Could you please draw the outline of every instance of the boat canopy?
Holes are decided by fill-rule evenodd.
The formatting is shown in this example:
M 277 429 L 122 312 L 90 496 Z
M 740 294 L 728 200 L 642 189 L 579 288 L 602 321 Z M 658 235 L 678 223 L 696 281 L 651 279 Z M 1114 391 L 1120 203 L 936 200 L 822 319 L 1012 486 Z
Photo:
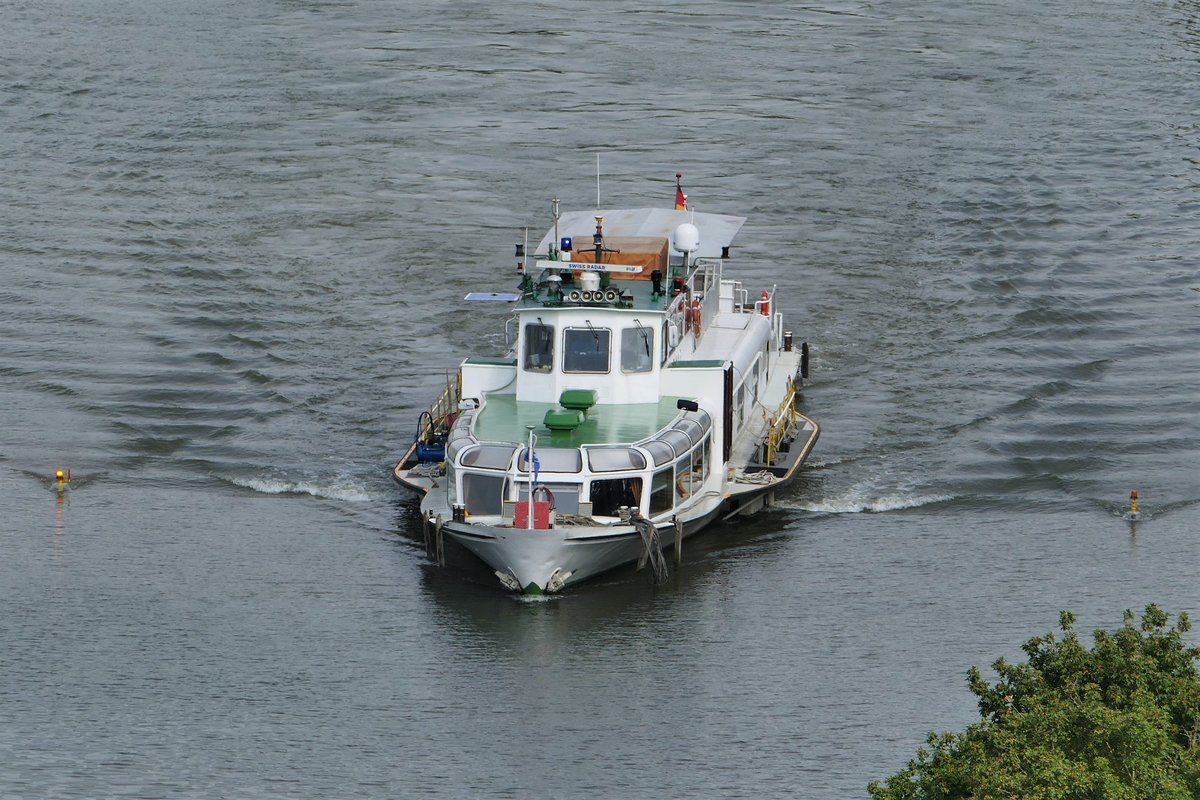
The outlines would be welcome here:
M 647 237 L 664 238 L 672 242 L 675 229 L 683 223 L 693 223 L 700 230 L 700 243 L 694 257 L 721 257 L 723 247 L 728 247 L 745 221 L 744 217 L 661 208 L 596 210 L 588 212 L 570 212 L 562 214 L 557 225 L 558 237 L 572 237 L 574 249 L 585 251 L 591 249 L 596 228 L 596 217 L 603 217 L 603 231 L 606 241 L 611 237 Z M 536 253 L 545 254 L 552 248 L 558 248 L 559 242 L 553 240 L 556 231 L 552 228 L 539 243 Z

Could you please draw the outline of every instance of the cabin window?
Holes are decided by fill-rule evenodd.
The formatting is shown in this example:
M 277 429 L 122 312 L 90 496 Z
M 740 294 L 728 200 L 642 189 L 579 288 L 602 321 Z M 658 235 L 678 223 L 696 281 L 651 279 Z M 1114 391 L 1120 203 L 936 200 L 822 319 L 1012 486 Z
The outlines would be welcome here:
M 554 358 L 553 348 L 554 340 L 554 327 L 539 322 L 525 325 L 524 338 L 524 367 L 526 371 L 547 373 L 552 370 Z
M 535 499 L 540 500 L 545 499 L 540 490 L 543 487 L 549 490 L 553 508 L 560 514 L 577 514 L 579 510 L 579 497 L 581 488 L 580 484 L 537 483 L 538 490 L 535 495 Z M 528 482 L 518 482 L 517 486 L 518 492 L 517 504 L 528 501 Z
M 709 441 L 706 436 L 692 453 L 692 472 L 697 481 L 702 483 L 707 478 L 708 472 L 708 459 Z
M 676 422 L 672 427 L 686 434 L 692 445 L 700 441 L 704 436 L 704 430 L 699 420 L 689 418 L 685 418 Z
M 684 432 L 676 429 L 671 428 L 658 434 L 657 438 L 669 444 L 673 449 L 675 456 L 681 455 L 689 451 L 692 446 L 692 442 Z
M 644 469 L 646 465 L 645 458 L 640 451 L 628 448 L 587 448 L 589 467 L 593 472 L 635 471 Z
M 664 319 L 661 332 L 661 359 L 660 364 L 665 365 L 668 359 L 670 346 L 669 337 L 669 322 Z
M 671 461 L 675 456 L 673 450 L 670 445 L 662 441 L 656 440 L 652 440 L 641 445 L 653 458 L 655 466 L 660 466 Z
M 473 467 L 491 469 L 508 469 L 511 463 L 513 454 L 516 450 L 515 446 L 497 445 L 476 445 L 463 452 L 460 462 L 463 467 Z
M 752 372 L 750 397 L 752 406 L 757 401 L 759 390 L 759 386 L 761 378 L 761 369 L 762 361 L 758 360 L 755 364 Z
M 737 416 L 736 417 L 737 426 L 740 428 L 744 419 L 745 410 L 744 406 L 745 396 L 745 383 L 743 382 L 737 389 L 735 399 L 735 404 Z
M 563 371 L 570 373 L 605 373 L 609 371 L 611 330 L 604 328 L 597 328 L 590 326 L 586 328 L 566 328 L 564 334 L 564 358 Z
M 537 448 L 535 451 L 539 472 L 570 473 L 579 473 L 582 468 L 582 457 L 580 451 L 576 448 Z M 522 472 L 529 473 L 528 453 L 527 449 L 522 449 L 518 457 L 517 467 Z
M 674 482 L 675 494 L 675 502 L 679 504 L 689 498 L 694 490 L 699 487 L 700 482 L 697 475 L 693 473 L 690 455 L 686 455 L 675 463 L 675 478 Z
M 640 373 L 652 370 L 653 352 L 653 332 L 651 328 L 644 326 L 623 329 L 621 333 L 621 369 L 626 372 Z
M 662 513 L 668 512 L 673 508 L 674 496 L 672 489 L 673 475 L 673 469 L 669 467 L 653 474 L 648 513 L 652 517 Z
M 502 504 L 506 479 L 504 475 L 490 475 L 471 473 L 464 473 L 462 478 L 463 492 L 463 499 L 467 513 L 477 515 L 500 515 L 502 511 Z
M 593 516 L 618 516 L 618 509 L 622 506 L 628 506 L 636 509 L 640 508 L 640 502 L 642 490 L 642 478 L 619 478 L 617 479 L 597 480 L 591 481 L 590 494 Z

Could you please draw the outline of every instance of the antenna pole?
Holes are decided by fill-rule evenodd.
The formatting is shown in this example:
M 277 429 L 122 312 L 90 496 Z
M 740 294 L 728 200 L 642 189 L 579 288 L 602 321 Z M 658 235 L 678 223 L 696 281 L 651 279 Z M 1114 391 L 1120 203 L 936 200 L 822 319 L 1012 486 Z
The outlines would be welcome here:
M 552 214 L 554 222 L 554 241 L 550 243 L 550 256 L 551 260 L 558 260 L 559 256 L 559 244 L 560 240 L 559 236 L 560 200 L 556 196 L 552 201 Z
M 600 188 L 600 155 L 598 151 L 596 157 L 596 168 L 597 190 L 597 197 L 596 206 L 599 210 L 601 201 Z

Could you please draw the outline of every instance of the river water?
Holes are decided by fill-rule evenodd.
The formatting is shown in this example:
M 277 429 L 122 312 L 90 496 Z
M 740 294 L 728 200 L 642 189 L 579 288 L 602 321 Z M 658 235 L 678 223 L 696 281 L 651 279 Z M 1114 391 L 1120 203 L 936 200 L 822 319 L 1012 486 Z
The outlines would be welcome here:
M 605 3 L 485 2 L 8 0 L 0 1 L 0 388 L 0 796 L 73 798 L 514 797 L 864 797 L 867 782 L 897 771 L 932 730 L 961 729 L 975 717 L 964 671 L 1007 655 L 1072 609 L 1084 630 L 1120 625 L 1122 611 L 1156 601 L 1172 612 L 1200 609 L 1200 223 L 1200 5 L 1195 2 L 719 2 Z M 594 205 L 598 154 L 603 205 L 671 204 L 676 170 L 697 209 L 749 216 L 729 268 L 752 292 L 777 283 L 789 327 L 814 350 L 804 407 L 824 428 L 808 470 L 774 511 L 692 540 L 679 571 L 660 588 L 625 570 L 543 603 L 512 598 L 466 558 L 440 570 L 425 559 L 412 501 L 387 476 L 423 409 L 461 356 L 499 352 L 503 311 L 465 307 L 463 293 L 513 286 L 512 244 L 547 228 L 552 196 L 567 209 Z M 1140 490 L 1142 520 L 1122 520 L 1130 490 Z M 59 499 L 50 476 L 70 467 L 74 487 Z

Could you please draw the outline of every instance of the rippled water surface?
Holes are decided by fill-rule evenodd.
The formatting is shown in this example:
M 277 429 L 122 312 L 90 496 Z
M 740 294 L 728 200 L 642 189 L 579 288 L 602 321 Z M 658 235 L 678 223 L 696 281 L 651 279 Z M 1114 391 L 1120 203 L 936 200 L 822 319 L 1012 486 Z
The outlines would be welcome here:
M 864 797 L 867 782 L 898 770 L 930 731 L 961 728 L 974 718 L 964 675 L 1054 626 L 1060 608 L 1076 611 L 1084 628 L 1119 625 L 1122 611 L 1152 602 L 1196 613 L 1200 528 L 1200 82 L 1200 5 L 1194 2 L 831 3 L 699 2 L 573 4 L 448 2 L 36 3 L 0 1 L 0 422 L 0 795 L 16 797 Z M 731 267 L 752 291 L 777 283 L 790 328 L 814 347 L 814 372 L 804 407 L 825 429 L 808 470 L 774 511 L 697 539 L 665 587 L 625 570 L 548 602 L 520 602 L 464 557 L 439 570 L 425 560 L 411 500 L 387 478 L 422 410 L 459 357 L 499 351 L 503 313 L 464 307 L 465 291 L 510 289 L 512 243 L 548 227 L 551 196 L 568 208 L 595 204 L 597 153 L 604 205 L 670 204 L 677 170 L 698 209 L 748 215 Z M 58 466 L 73 469 L 73 489 L 60 500 L 49 479 Z M 1121 519 L 1135 487 L 1144 518 Z

